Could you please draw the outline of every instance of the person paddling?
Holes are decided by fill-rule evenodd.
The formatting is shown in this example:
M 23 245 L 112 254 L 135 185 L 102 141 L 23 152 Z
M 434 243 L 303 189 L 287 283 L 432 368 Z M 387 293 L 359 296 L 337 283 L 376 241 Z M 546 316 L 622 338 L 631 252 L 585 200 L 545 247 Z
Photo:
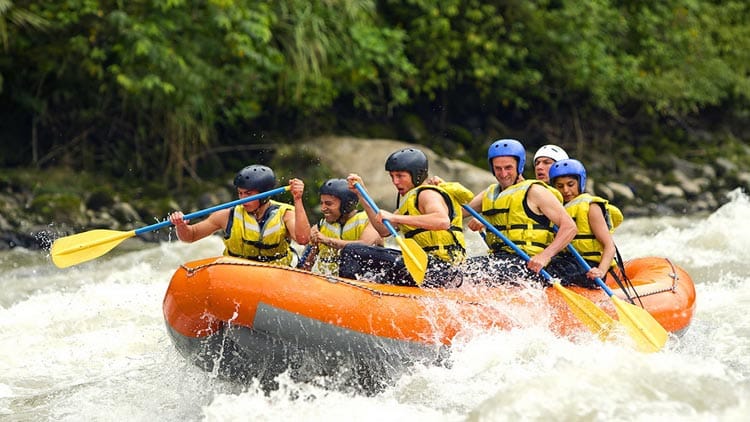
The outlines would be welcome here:
M 189 243 L 202 239 L 218 231 L 223 229 L 225 247 L 224 255 L 242 258 L 277 265 L 293 265 L 295 253 L 291 245 L 292 240 L 301 245 L 308 244 L 310 237 L 310 226 L 303 202 L 304 182 L 295 178 L 289 181 L 294 206 L 268 199 L 255 200 L 227 209 L 216 211 L 203 220 L 194 224 L 188 224 L 180 210 L 170 214 L 169 220 L 176 228 L 177 235 L 180 240 Z M 246 197 L 273 189 L 277 184 L 273 169 L 263 165 L 250 165 L 239 171 L 234 178 L 234 185 L 240 198 Z
M 357 195 L 349 189 L 349 184 L 346 179 L 334 178 L 326 181 L 321 185 L 319 190 L 321 210 L 324 217 L 316 224 L 311 227 L 310 243 L 307 248 L 312 248 L 306 256 L 305 262 L 301 264 L 304 269 L 313 269 L 317 272 L 329 275 L 338 275 L 340 250 L 350 243 L 360 243 L 366 245 L 383 245 L 383 239 L 371 224 L 365 212 L 357 210 L 358 200 Z
M 471 200 L 469 207 L 478 212 L 507 238 L 531 258 L 527 262 L 499 237 L 489 232 L 485 240 L 490 249 L 490 254 L 469 258 L 464 266 L 468 279 L 477 282 L 494 283 L 516 282 L 523 278 L 544 284 L 548 282 L 538 273 L 544 268 L 554 276 L 563 271 L 554 271 L 558 259 L 552 260 L 573 239 L 577 230 L 575 224 L 563 207 L 561 194 L 540 180 L 521 180 L 527 153 L 519 141 L 512 139 L 501 139 L 492 143 L 488 149 L 488 164 L 498 182 L 490 186 Z M 485 225 L 473 218 L 467 226 L 474 231 L 482 230 Z M 558 233 L 553 232 L 553 226 L 559 227 Z
M 574 219 L 578 231 L 571 244 L 589 264 L 591 269 L 587 272 L 577 265 L 578 271 L 570 271 L 565 278 L 571 283 L 595 288 L 597 286 L 594 280 L 598 278 L 604 279 L 609 271 L 616 268 L 615 254 L 617 250 L 611 233 L 623 222 L 623 215 L 620 210 L 605 199 L 585 192 L 587 178 L 585 166 L 579 161 L 574 159 L 565 159 L 555 163 L 549 170 L 549 177 L 554 187 L 561 192 L 567 213 Z M 576 262 L 571 255 L 570 260 Z
M 415 242 L 427 255 L 427 263 L 424 275 L 424 286 L 428 287 L 461 285 L 461 276 L 454 266 L 466 258 L 466 247 L 462 226 L 462 213 L 459 202 L 444 188 L 426 183 L 428 175 L 428 160 L 423 152 L 415 148 L 404 148 L 390 154 L 385 163 L 385 168 L 398 192 L 397 210 L 393 212 L 381 210 L 377 212 L 364 200 L 365 210 L 371 223 L 384 238 L 392 234 L 383 221 L 388 221 L 400 231 L 404 237 Z M 358 244 L 349 244 L 341 252 L 340 276 L 351 278 L 365 278 L 384 283 L 403 285 L 419 285 L 407 271 L 402 252 L 394 249 L 371 247 Z M 351 190 L 362 199 L 362 194 L 355 185 L 366 191 L 360 175 L 350 174 L 347 179 Z

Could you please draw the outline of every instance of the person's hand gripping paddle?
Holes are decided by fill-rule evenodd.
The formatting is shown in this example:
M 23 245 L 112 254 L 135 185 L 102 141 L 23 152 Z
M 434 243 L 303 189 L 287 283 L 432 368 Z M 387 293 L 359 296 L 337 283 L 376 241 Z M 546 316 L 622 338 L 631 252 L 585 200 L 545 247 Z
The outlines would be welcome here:
M 121 231 L 101 229 L 97 229 L 60 238 L 54 241 L 51 248 L 51 256 L 54 264 L 61 269 L 94 259 L 107 253 L 126 239 L 172 225 L 168 219 L 159 223 L 130 231 Z M 183 216 L 186 221 L 212 213 L 219 210 L 233 207 L 240 204 L 266 198 L 289 190 L 289 185 L 215 206 Z
M 423 283 L 427 267 L 428 258 L 426 252 L 412 239 L 403 239 L 388 220 L 383 219 L 383 223 L 394 237 L 401 249 L 405 266 L 417 285 L 421 286 Z M 372 199 L 365 190 L 359 183 L 355 183 L 354 185 L 371 208 L 376 213 L 380 213 L 379 209 Z
M 555 280 L 546 270 L 542 269 L 540 273 L 562 295 L 572 313 L 592 332 L 597 335 L 603 340 L 607 338 L 611 329 L 616 323 L 609 315 L 590 300 L 566 288 L 560 284 L 559 280 Z M 463 208 L 495 235 L 511 248 L 527 262 L 531 259 L 527 254 L 505 236 L 495 227 L 485 219 L 476 211 L 467 205 L 464 205 Z

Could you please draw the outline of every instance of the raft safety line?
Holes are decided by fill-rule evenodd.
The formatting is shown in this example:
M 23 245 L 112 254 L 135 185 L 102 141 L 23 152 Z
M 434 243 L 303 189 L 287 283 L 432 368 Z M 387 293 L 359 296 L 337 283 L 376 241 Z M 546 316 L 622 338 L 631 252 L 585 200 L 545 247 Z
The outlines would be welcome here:
M 424 298 L 429 296 L 387 292 L 382 291 L 358 284 L 346 279 L 331 275 L 323 275 L 314 273 L 306 270 L 293 267 L 282 267 L 275 265 L 257 262 L 243 262 L 224 260 L 219 260 L 194 267 L 189 267 L 182 263 L 180 267 L 186 271 L 188 277 L 192 277 L 197 272 L 216 265 L 227 265 L 248 266 L 274 268 L 281 268 L 295 272 L 302 273 L 323 279 L 331 283 L 341 283 L 351 287 L 370 292 L 374 295 L 381 296 L 399 297 L 413 299 L 417 299 Z M 474 302 L 470 302 L 456 301 L 462 303 L 474 304 L 479 305 L 479 303 Z
M 668 275 L 672 280 L 672 284 L 671 287 L 654 290 L 653 291 L 641 292 L 637 289 L 640 287 L 643 287 L 643 285 L 637 286 L 633 286 L 638 296 L 642 297 L 654 295 L 662 293 L 670 292 L 674 294 L 677 290 L 677 283 L 679 280 L 679 276 L 675 267 L 672 261 L 668 258 L 664 258 L 665 260 L 670 266 L 672 270 Z
M 387 292 L 371 288 L 351 281 L 347 279 L 331 275 L 326 276 L 294 267 L 280 267 L 290 271 L 302 273 L 326 280 L 332 283 L 341 283 L 351 287 L 370 292 L 372 295 L 381 296 L 398 297 L 412 299 L 432 298 L 429 296 Z M 265 263 L 248 261 L 249 262 L 240 262 L 235 259 L 221 259 L 194 267 L 189 267 L 182 263 L 180 267 L 186 271 L 188 277 L 191 277 L 199 271 L 218 265 L 226 265 L 249 266 L 273 268 L 279 268 L 279 266 Z M 667 257 L 665 259 L 673 270 L 669 275 L 672 279 L 672 287 L 644 292 L 638 291 L 638 286 L 635 287 L 639 296 L 649 296 L 667 292 L 675 293 L 679 277 L 673 263 Z M 486 304 L 473 301 L 467 301 L 455 300 L 456 303 L 466 304 L 480 306 L 489 306 Z

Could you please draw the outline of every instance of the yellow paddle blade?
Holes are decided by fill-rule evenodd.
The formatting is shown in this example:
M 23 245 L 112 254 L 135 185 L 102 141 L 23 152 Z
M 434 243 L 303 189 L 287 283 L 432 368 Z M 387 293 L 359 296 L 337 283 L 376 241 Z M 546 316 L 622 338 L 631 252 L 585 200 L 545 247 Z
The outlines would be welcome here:
M 630 336 L 635 340 L 637 348 L 641 351 L 646 352 L 655 352 L 660 350 L 665 344 L 668 338 L 668 333 L 655 319 L 655 318 L 644 309 L 626 302 L 614 295 L 611 298 L 615 306 L 620 321 L 626 328 Z
M 606 340 L 611 330 L 616 324 L 615 320 L 595 304 L 587 298 L 562 286 L 559 282 L 554 282 L 553 286 L 562 296 L 568 304 L 571 311 L 591 332 L 597 335 L 602 341 Z
M 106 253 L 115 247 L 125 239 L 135 236 L 135 231 L 124 232 L 111 230 L 98 229 L 61 238 L 55 240 L 51 248 L 51 254 L 53 262 L 57 267 L 62 268 L 67 267 L 96 258 Z
M 423 284 L 426 271 L 428 258 L 426 252 L 412 239 L 405 239 L 400 236 L 396 236 L 396 240 L 401 248 L 405 265 L 410 274 L 419 287 Z

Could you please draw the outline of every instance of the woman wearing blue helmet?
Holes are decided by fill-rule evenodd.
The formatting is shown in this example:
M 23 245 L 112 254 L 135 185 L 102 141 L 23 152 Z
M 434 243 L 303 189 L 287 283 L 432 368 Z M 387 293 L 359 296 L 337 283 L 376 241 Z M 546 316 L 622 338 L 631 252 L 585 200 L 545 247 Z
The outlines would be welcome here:
M 545 281 L 538 273 L 550 264 L 553 258 L 572 240 L 576 233 L 575 223 L 565 211 L 560 194 L 549 186 L 538 180 L 521 180 L 526 158 L 526 150 L 519 141 L 512 139 L 501 139 L 492 143 L 488 150 L 488 164 L 498 183 L 492 185 L 473 198 L 469 206 L 480 214 L 490 223 L 531 258 L 524 266 L 523 260 L 503 239 L 488 232 L 486 238 L 491 255 L 471 258 L 466 267 L 475 281 L 486 281 L 491 283 L 515 281 L 519 278 L 530 278 L 537 281 Z M 482 223 L 473 218 L 468 227 L 474 231 L 483 229 Z M 557 234 L 553 230 L 553 225 L 559 227 Z M 507 265 L 516 262 L 520 265 Z
M 562 193 L 565 209 L 576 223 L 578 231 L 571 244 L 590 265 L 591 270 L 586 273 L 585 277 L 592 281 L 588 283 L 595 286 L 593 281 L 597 278 L 604 279 L 608 271 L 616 266 L 615 255 L 617 250 L 611 233 L 623 221 L 623 216 L 620 210 L 605 199 L 585 193 L 586 181 L 586 169 L 580 161 L 573 159 L 565 159 L 557 162 L 552 165 L 549 172 L 549 177 L 553 186 Z M 586 286 L 586 280 L 578 279 L 573 283 Z

